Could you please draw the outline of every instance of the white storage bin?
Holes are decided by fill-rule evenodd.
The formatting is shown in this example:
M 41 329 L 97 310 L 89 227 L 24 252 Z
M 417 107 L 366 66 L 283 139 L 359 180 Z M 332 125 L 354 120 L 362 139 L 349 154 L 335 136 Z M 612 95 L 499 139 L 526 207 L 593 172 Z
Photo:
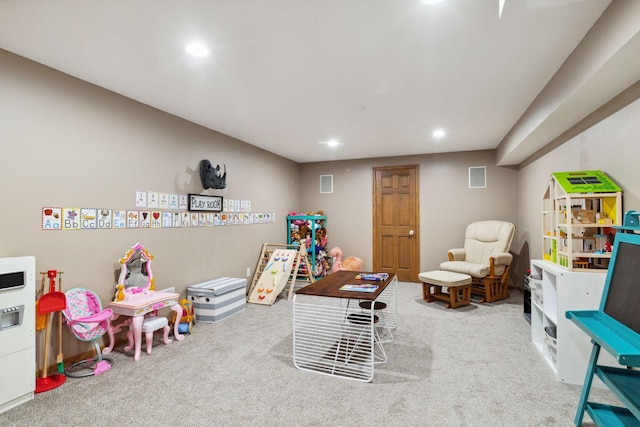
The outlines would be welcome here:
M 542 280 L 540 277 L 532 276 L 529 279 L 529 285 L 531 292 L 532 302 L 536 303 L 539 307 L 543 305 Z
M 547 328 L 545 328 L 544 335 L 544 340 L 547 347 L 548 352 L 551 357 L 554 366 L 557 366 L 557 338 L 553 336 L 548 333 Z
M 215 323 L 243 310 L 246 306 L 246 279 L 223 277 L 187 286 L 187 299 L 192 302 L 196 319 L 199 322 L 208 322 Z

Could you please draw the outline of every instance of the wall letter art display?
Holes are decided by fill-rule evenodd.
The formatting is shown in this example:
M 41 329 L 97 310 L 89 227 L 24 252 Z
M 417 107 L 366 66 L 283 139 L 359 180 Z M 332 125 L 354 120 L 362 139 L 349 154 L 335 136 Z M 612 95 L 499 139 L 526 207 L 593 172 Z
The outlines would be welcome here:
M 117 209 L 70 207 L 42 207 L 42 230 L 83 230 L 151 228 L 155 229 L 174 228 L 209 227 L 271 223 L 275 222 L 275 213 L 252 212 L 251 200 L 228 199 L 218 196 L 190 194 L 176 194 L 153 191 L 139 191 L 135 191 L 135 209 Z
M 217 212 L 192 212 L 186 211 L 178 212 L 154 210 L 127 210 L 96 208 L 86 208 L 50 207 L 42 207 L 42 230 L 88 230 L 152 228 L 157 229 L 203 227 L 214 227 L 234 225 L 245 225 L 271 223 L 275 222 L 276 213 L 256 212 L 235 213 Z

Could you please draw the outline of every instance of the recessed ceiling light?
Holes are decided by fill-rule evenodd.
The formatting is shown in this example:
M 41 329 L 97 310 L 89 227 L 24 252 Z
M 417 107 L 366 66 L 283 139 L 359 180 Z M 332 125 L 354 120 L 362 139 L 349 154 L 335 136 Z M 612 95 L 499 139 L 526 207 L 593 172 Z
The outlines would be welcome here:
M 421 2 L 427 5 L 435 5 L 443 2 L 446 0 L 421 0 Z
M 194 42 L 186 46 L 186 51 L 190 54 L 194 56 L 201 57 L 205 57 L 209 55 L 209 51 L 207 47 L 203 44 L 198 42 Z
M 446 133 L 444 130 L 440 129 L 435 129 L 437 130 L 433 131 L 432 136 L 435 138 L 439 138 L 437 139 L 444 137 Z
M 342 145 L 339 141 L 335 139 L 330 139 L 332 140 L 324 141 L 319 141 L 320 144 L 322 144 L 326 145 L 330 147 L 338 147 L 336 146 Z

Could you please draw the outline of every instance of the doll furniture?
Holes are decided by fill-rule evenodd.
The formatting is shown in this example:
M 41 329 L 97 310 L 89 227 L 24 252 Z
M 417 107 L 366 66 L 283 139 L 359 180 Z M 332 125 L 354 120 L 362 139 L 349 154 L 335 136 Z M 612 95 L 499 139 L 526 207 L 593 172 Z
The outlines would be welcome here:
M 66 308 L 62 311 L 68 327 L 75 337 L 82 341 L 89 341 L 95 346 L 96 356 L 75 363 L 65 370 L 66 375 L 73 378 L 86 377 L 103 373 L 111 368 L 112 360 L 102 356 L 111 352 L 114 344 L 113 332 L 110 321 L 113 313 L 111 309 L 102 309 L 99 298 L 93 291 L 83 288 L 73 288 L 65 293 L 67 304 Z M 98 340 L 106 333 L 109 337 L 110 344 L 101 351 Z
M 449 261 L 440 264 L 440 270 L 470 275 L 472 281 L 471 292 L 482 296 L 481 302 L 491 302 L 508 297 L 508 280 L 510 268 L 513 257 L 509 251 L 515 231 L 514 224 L 504 221 L 489 220 L 475 222 L 469 225 L 465 232 L 464 248 L 451 249 L 448 253 Z
M 151 267 L 152 255 L 138 242 L 119 261 L 121 269 L 116 290 L 115 299 L 109 305 L 114 314 L 112 320 L 116 320 L 120 316 L 128 316 L 130 321 L 119 325 L 118 329 L 127 324 L 132 332 L 134 347 L 134 360 L 139 362 L 143 327 L 146 315 L 168 307 L 175 312 L 176 320 L 174 324 L 174 338 L 180 342 L 185 337 L 178 331 L 182 310 L 179 304 L 179 294 L 166 292 L 155 292 L 155 285 Z
M 620 187 L 602 171 L 598 170 L 555 172 L 551 174 L 542 199 L 541 223 L 542 227 L 541 240 L 542 258 L 568 271 L 583 271 L 606 270 L 612 254 L 608 236 L 613 227 L 622 225 L 622 192 Z
M 163 344 L 168 345 L 172 343 L 172 341 L 169 337 L 170 328 L 168 324 L 168 319 L 165 317 L 152 314 L 145 316 L 142 327 L 142 333 L 144 333 L 147 354 L 150 355 L 152 350 L 154 332 L 158 330 L 162 329 L 163 333 Z M 131 328 L 127 333 L 128 345 L 124 347 L 124 351 L 130 351 L 135 346 L 134 333 Z
M 427 302 L 438 300 L 447 302 L 447 308 L 455 308 L 470 304 L 471 284 L 472 280 L 471 275 L 446 271 L 438 270 L 436 271 L 424 272 L 419 274 L 419 280 L 421 281 L 423 290 L 423 299 Z M 434 289 L 434 293 L 431 292 L 431 285 Z M 447 292 L 442 291 L 446 286 Z

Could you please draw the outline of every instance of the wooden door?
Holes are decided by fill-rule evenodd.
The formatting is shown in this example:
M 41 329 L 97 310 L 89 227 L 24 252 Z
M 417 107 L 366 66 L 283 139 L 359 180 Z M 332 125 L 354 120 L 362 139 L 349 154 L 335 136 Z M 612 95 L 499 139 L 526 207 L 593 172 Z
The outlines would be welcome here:
M 418 281 L 419 267 L 419 206 L 418 165 L 404 166 L 374 168 L 373 225 L 373 269 L 377 272 L 386 272 L 392 274 L 397 274 L 399 281 L 407 281 L 414 282 Z

